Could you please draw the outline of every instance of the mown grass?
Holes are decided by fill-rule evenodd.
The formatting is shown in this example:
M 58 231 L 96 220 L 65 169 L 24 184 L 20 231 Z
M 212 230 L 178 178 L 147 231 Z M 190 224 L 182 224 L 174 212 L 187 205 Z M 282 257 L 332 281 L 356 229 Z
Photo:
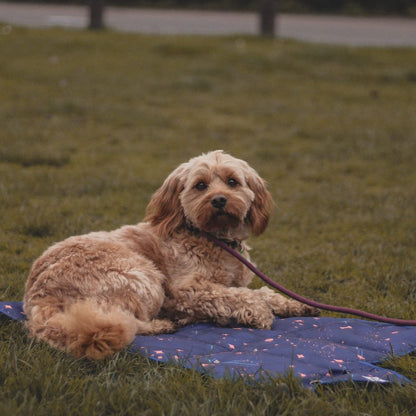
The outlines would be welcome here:
M 244 37 L 211 38 L 147 36 L 55 30 L 12 29 L 0 37 L 0 300 L 21 300 L 30 263 L 53 242 L 74 234 L 139 222 L 151 195 L 175 166 L 200 152 L 221 148 L 249 162 L 267 179 L 277 206 L 273 221 L 264 236 L 252 241 L 254 258 L 263 271 L 291 289 L 318 300 L 402 318 L 416 318 L 416 54 L 414 49 L 382 49 L 335 47 Z M 304 389 L 292 378 L 253 382 L 242 379 L 217 380 L 173 365 L 159 365 L 139 355 L 122 352 L 114 358 L 100 362 L 77 361 L 42 344 L 30 341 L 21 325 L 2 318 L 0 333 L 0 413 L 6 415 L 102 415 L 106 414 L 129 415 L 246 415 L 253 414 L 364 415 L 411 415 L 416 413 L 416 386 L 369 387 L 344 384 L 312 392 Z M 416 362 L 413 356 L 391 359 L 383 364 L 416 381 Z

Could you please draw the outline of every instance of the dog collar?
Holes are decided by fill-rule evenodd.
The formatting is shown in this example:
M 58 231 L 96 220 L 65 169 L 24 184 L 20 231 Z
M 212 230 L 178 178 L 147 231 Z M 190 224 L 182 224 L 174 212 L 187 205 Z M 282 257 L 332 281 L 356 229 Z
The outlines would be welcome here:
M 237 251 L 242 254 L 244 253 L 244 250 L 241 242 L 236 240 L 231 240 L 217 237 L 217 239 L 223 242 L 229 247 Z M 203 235 L 200 229 L 196 227 L 191 223 L 188 223 L 186 227 L 188 231 L 192 234 L 199 236 Z

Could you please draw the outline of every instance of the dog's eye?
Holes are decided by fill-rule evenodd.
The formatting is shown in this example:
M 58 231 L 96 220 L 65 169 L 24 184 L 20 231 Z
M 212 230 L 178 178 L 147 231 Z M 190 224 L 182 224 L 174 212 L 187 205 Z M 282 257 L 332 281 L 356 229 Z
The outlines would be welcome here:
M 200 191 L 202 191 L 206 189 L 207 188 L 207 184 L 205 182 L 201 181 L 202 182 L 198 182 L 195 186 L 196 189 Z
M 238 183 L 235 179 L 231 178 L 229 178 L 227 182 L 227 184 L 231 187 L 235 187 L 239 184 Z

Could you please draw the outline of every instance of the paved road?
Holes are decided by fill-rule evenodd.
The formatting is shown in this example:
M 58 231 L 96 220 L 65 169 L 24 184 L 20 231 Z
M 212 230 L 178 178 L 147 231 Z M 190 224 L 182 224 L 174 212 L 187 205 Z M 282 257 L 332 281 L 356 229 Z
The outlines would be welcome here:
M 293 15 L 283 14 L 277 17 L 278 36 L 285 38 L 291 38 L 313 42 L 359 46 L 411 46 L 416 47 L 416 19 L 394 18 L 360 18 L 325 16 Z M 235 34 L 258 34 L 258 16 L 254 13 L 153 10 L 107 7 L 105 17 L 107 27 L 121 31 L 144 33 L 171 34 L 222 35 Z M 22 25 L 34 27 L 40 27 L 61 26 L 79 28 L 85 28 L 88 24 L 88 9 L 84 6 L 21 4 L 0 2 L 0 22 L 10 25 Z M 0 33 L 9 31 L 10 27 L 0 27 Z

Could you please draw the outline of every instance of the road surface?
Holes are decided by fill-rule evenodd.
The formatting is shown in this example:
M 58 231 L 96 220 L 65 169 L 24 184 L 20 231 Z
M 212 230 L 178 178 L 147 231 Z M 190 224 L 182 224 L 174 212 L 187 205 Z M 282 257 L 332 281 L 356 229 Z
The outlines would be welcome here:
M 407 46 L 416 47 L 416 19 L 406 18 L 356 18 L 352 17 L 280 14 L 277 18 L 276 24 L 278 37 L 296 39 L 311 42 L 357 46 Z M 112 7 L 106 7 L 105 23 L 108 28 L 120 31 L 154 34 L 235 35 L 253 35 L 259 33 L 257 13 L 229 12 L 156 10 Z M 87 6 L 27 4 L 0 2 L 0 33 L 7 33 L 14 24 L 32 27 L 48 27 L 55 26 L 79 28 L 87 28 L 89 21 Z

